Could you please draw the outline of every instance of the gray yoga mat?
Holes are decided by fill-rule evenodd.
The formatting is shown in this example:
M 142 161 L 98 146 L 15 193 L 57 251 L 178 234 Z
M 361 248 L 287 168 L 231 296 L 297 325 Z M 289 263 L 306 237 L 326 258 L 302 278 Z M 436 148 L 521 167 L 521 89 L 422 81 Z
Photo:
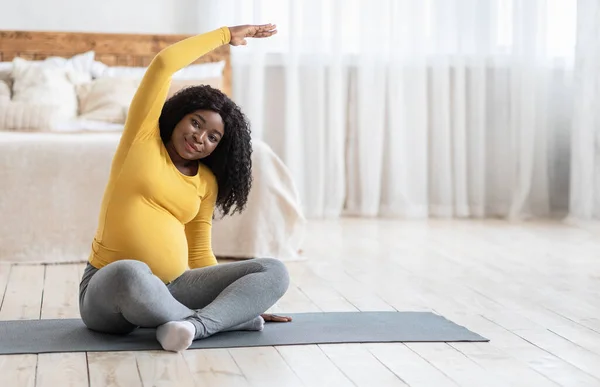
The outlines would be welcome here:
M 480 342 L 489 340 L 436 314 L 425 312 L 330 312 L 325 313 L 311 313 L 289 314 L 294 320 L 289 323 L 267 323 L 263 331 L 259 332 L 240 331 L 220 333 L 206 339 L 195 341 L 190 348 L 223 348 L 334 343 L 412 342 L 462 342 L 469 341 Z M 150 350 L 161 349 L 160 344 L 155 340 L 155 329 L 138 329 L 128 335 L 111 335 L 94 332 L 87 329 L 80 319 L 54 319 L 50 320 L 34 320 L 0 321 L 0 354 L 26 354 L 64 352 L 127 351 Z

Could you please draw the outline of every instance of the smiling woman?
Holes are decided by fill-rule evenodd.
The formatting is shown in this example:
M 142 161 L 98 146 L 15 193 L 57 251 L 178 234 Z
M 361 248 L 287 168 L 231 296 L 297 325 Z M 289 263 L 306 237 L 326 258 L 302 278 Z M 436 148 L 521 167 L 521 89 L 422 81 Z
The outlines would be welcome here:
M 102 203 L 99 225 L 92 244 L 92 251 L 80 285 L 80 310 L 83 321 L 91 330 L 125 334 L 139 327 L 157 328 L 157 339 L 165 350 L 180 351 L 188 348 L 191 342 L 226 330 L 261 330 L 265 321 L 288 321 L 288 319 L 264 314 L 287 290 L 289 279 L 285 266 L 278 260 L 265 258 L 218 265 L 211 247 L 211 230 L 215 207 L 225 215 L 243 210 L 251 187 L 251 141 L 249 124 L 240 109 L 223 93 L 208 86 L 187 88 L 165 101 L 172 75 L 222 44 L 245 45 L 245 38 L 269 37 L 276 32 L 273 25 L 227 27 L 186 39 L 164 49 L 152 61 L 131 104 L 126 125 L 113 160 L 111 174 Z

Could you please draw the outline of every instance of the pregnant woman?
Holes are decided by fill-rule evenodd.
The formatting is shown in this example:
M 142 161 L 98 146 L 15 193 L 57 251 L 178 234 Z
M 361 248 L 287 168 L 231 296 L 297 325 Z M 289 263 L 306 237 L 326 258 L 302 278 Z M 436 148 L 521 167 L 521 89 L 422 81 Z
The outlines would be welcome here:
M 187 349 L 194 340 L 205 338 L 221 331 L 238 330 L 261 330 L 265 321 L 288 322 L 290 318 L 264 314 L 288 289 L 289 279 L 285 266 L 279 260 L 260 258 L 226 264 L 218 264 L 211 247 L 211 231 L 213 215 L 217 207 L 226 216 L 244 209 L 251 185 L 251 141 L 249 124 L 238 106 L 220 91 L 207 86 L 196 86 L 184 89 L 166 101 L 172 75 L 222 44 L 245 45 L 247 38 L 266 38 L 276 33 L 275 25 L 268 24 L 225 27 L 180 41 L 162 50 L 151 62 L 131 104 L 124 130 L 112 164 L 110 177 L 103 197 L 98 228 L 93 241 L 89 260 L 80 284 L 80 311 L 82 319 L 90 330 L 124 335 L 139 327 L 157 328 L 157 339 L 165 350 L 180 351 Z

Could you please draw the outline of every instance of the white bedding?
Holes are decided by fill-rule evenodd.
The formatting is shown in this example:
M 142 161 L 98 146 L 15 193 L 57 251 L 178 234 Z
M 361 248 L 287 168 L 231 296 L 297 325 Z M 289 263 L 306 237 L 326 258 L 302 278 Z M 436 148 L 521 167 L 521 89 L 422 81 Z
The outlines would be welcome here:
M 20 133 L 0 131 L 0 261 L 23 262 L 80 262 L 86 260 L 96 227 L 100 203 L 109 172 L 111 161 L 121 133 Z M 246 211 L 229 218 L 215 220 L 213 228 L 213 246 L 216 256 L 241 258 L 258 257 L 273 257 L 285 260 L 298 259 L 306 221 L 301 212 L 295 188 L 288 171 L 280 160 L 267 145 L 259 141 L 254 141 L 253 166 L 253 186 Z

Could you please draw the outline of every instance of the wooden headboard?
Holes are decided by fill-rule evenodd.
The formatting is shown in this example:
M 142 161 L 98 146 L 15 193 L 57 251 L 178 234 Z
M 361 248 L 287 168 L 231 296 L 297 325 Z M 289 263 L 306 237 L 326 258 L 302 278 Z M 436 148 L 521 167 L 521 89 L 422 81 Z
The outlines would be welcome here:
M 41 60 L 51 56 L 69 57 L 91 50 L 95 51 L 96 59 L 110 66 L 147 66 L 158 52 L 169 45 L 188 37 L 189 35 L 118 34 L 112 33 L 45 32 L 29 31 L 0 31 L 0 61 L 10 61 L 15 57 L 20 57 L 31 60 Z M 196 63 L 218 62 L 222 60 L 226 61 L 223 77 L 222 91 L 231 97 L 231 67 L 229 46 L 225 45 L 218 48 L 199 59 Z

